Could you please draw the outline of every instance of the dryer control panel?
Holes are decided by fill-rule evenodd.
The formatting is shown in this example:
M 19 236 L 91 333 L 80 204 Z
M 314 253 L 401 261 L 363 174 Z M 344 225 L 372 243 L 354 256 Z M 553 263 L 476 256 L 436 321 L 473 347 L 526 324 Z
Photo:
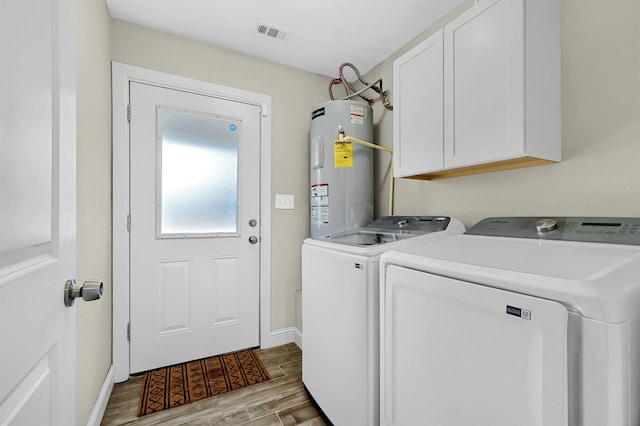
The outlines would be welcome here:
M 640 218 L 620 217 L 494 217 L 483 219 L 464 233 L 470 235 L 557 240 L 599 243 L 634 245 L 640 245 Z

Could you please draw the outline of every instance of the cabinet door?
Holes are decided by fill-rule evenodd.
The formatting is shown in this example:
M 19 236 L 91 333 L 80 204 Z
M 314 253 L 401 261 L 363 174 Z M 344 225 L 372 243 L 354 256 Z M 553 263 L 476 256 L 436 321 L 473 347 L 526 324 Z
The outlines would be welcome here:
M 443 31 L 441 29 L 394 62 L 393 66 L 394 80 L 394 158 L 395 175 L 399 177 L 419 174 L 443 168 Z
M 522 155 L 524 148 L 524 50 L 523 0 L 483 0 L 444 27 L 445 125 L 444 164 L 446 168 L 477 164 Z

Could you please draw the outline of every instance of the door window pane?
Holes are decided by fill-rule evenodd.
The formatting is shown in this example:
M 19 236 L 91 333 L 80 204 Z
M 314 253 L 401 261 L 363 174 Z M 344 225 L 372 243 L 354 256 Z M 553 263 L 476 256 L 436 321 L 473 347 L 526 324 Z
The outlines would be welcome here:
M 238 210 L 238 166 L 240 122 L 220 117 L 192 112 L 176 111 L 159 108 L 159 168 L 158 172 L 159 192 L 158 213 L 159 237 L 178 237 L 203 236 L 217 234 L 237 234 Z

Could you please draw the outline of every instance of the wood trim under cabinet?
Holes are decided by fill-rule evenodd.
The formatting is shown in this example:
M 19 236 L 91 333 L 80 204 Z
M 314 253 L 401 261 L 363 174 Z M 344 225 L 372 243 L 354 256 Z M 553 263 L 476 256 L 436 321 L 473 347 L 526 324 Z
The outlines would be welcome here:
M 432 180 L 456 177 L 484 173 L 528 167 L 557 163 L 556 161 L 546 160 L 533 157 L 523 157 L 513 159 L 463 167 L 459 168 L 438 171 L 412 176 L 406 176 L 403 178 L 425 180 Z

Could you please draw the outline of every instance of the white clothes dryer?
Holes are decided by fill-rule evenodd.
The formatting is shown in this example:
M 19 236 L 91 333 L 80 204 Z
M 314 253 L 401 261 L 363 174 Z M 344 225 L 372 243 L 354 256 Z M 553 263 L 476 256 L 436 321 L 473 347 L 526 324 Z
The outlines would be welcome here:
M 302 330 L 303 334 L 302 369 L 302 380 L 309 393 L 332 423 L 338 426 L 379 425 L 379 257 L 387 250 L 440 239 L 445 236 L 463 233 L 465 229 L 458 219 L 442 216 L 386 216 L 378 219 L 358 230 L 315 239 L 306 239 L 302 247 Z
M 640 218 L 558 218 L 507 217 L 484 219 L 463 234 L 429 244 L 395 249 L 381 256 L 381 425 L 495 426 L 530 425 L 615 426 L 640 425 Z

